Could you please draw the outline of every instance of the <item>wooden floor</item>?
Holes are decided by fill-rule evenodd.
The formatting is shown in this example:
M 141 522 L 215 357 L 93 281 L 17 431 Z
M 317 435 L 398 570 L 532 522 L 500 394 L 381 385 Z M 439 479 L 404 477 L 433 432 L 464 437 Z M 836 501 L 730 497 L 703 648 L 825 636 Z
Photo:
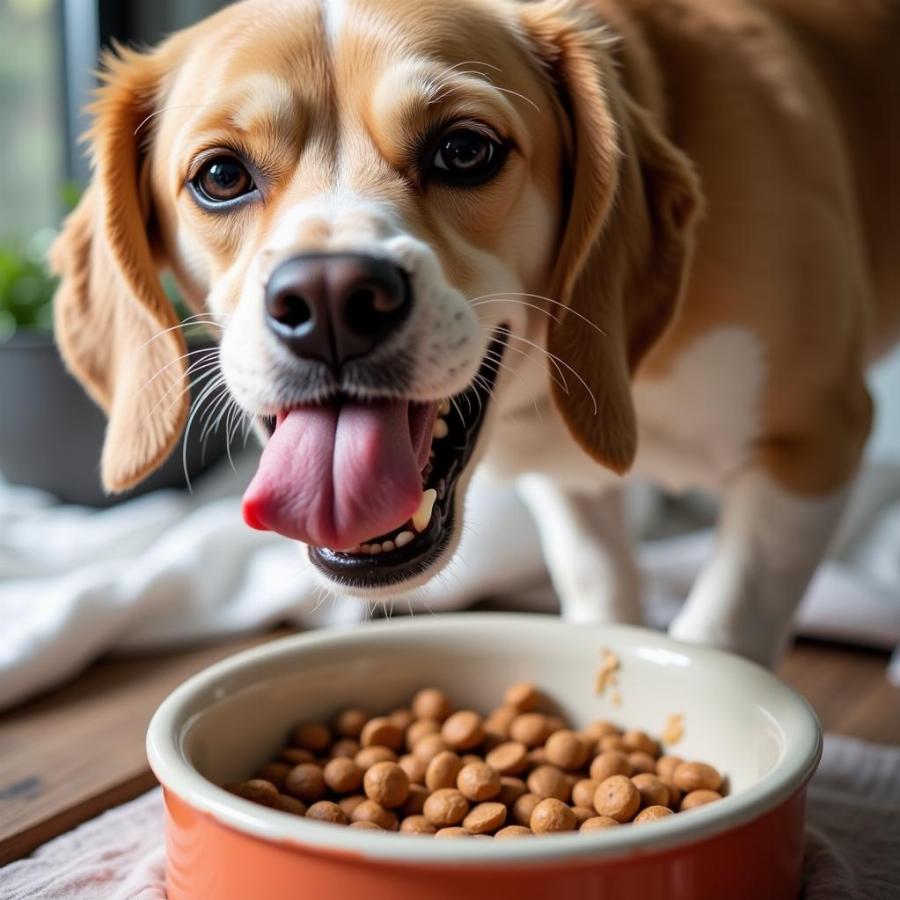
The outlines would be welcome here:
M 223 645 L 139 659 L 100 661 L 69 686 L 0 717 L 0 864 L 21 857 L 46 840 L 150 788 L 154 782 L 144 756 L 144 735 L 150 716 L 163 697 L 188 676 L 224 656 L 279 635 L 284 631 Z M 801 642 L 790 652 L 781 669 L 782 676 L 808 698 L 816 710 L 826 731 L 900 745 L 900 689 L 889 686 L 884 677 L 888 656 L 827 644 Z

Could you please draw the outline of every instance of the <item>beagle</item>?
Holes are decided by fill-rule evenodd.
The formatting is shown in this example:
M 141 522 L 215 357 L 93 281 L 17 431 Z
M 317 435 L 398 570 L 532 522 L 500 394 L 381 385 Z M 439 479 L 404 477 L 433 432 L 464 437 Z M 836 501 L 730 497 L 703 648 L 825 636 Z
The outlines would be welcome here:
M 124 49 L 106 55 L 91 133 L 94 179 L 54 247 L 57 337 L 67 364 L 109 416 L 101 475 L 110 492 L 132 487 L 168 456 L 188 421 L 190 356 L 158 274 L 169 269 L 197 316 L 220 337 L 219 365 L 199 375 L 207 393 L 226 389 L 230 413 L 253 422 L 266 446 L 243 503 L 247 523 L 304 542 L 321 577 L 338 590 L 375 598 L 414 588 L 444 566 L 459 542 L 467 487 L 476 464 L 517 483 L 534 512 L 564 617 L 585 622 L 640 620 L 639 586 L 623 530 L 617 490 L 630 472 L 674 488 L 711 488 L 723 501 L 717 546 L 671 630 L 682 639 L 718 644 L 769 664 L 777 657 L 794 611 L 833 533 L 869 430 L 872 412 L 864 368 L 900 334 L 900 78 L 900 12 L 892 0 L 539 0 L 242 0 L 144 54 Z

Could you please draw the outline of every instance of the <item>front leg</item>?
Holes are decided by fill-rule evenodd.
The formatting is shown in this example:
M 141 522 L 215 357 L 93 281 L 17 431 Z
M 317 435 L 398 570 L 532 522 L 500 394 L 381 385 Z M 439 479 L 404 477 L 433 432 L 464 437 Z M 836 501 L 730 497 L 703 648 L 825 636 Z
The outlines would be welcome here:
M 618 488 L 607 488 L 600 494 L 577 493 L 560 487 L 551 479 L 538 475 L 527 475 L 519 480 L 518 487 L 537 524 L 545 561 L 560 602 L 562 617 L 571 622 L 613 622 L 640 623 L 642 619 L 638 573 L 634 563 L 622 508 L 622 491 Z

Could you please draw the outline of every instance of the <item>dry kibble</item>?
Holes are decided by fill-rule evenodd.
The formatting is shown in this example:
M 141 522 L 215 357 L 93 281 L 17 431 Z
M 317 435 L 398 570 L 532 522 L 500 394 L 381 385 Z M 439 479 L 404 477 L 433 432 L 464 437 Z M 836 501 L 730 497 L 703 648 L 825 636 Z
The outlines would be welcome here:
M 412 725 L 415 720 L 414 715 L 410 709 L 404 708 L 399 708 L 389 713 L 388 717 L 390 721 L 404 733 Z
M 706 789 L 699 789 L 686 794 L 681 801 L 680 806 L 680 811 L 685 811 L 722 799 L 722 795 L 717 791 Z
M 477 712 L 470 710 L 464 710 L 451 714 L 442 725 L 441 736 L 451 748 L 458 750 L 470 750 L 480 744 L 484 737 L 483 719 Z
M 330 753 L 332 758 L 336 758 L 343 757 L 353 759 L 362 747 L 357 740 L 350 738 L 341 738 L 332 745 Z
M 517 775 L 525 769 L 526 763 L 527 749 L 524 744 L 514 741 L 508 741 L 497 745 L 486 754 L 484 761 L 501 775 Z
M 400 822 L 400 833 L 427 835 L 434 835 L 436 831 L 435 826 L 428 821 L 424 815 L 418 814 L 408 816 Z
M 529 751 L 526 757 L 526 770 L 529 771 L 539 766 L 547 764 L 546 754 L 543 746 L 533 748 Z
M 529 827 L 520 825 L 509 825 L 501 829 L 494 835 L 495 839 L 503 839 L 527 836 L 534 834 Z
M 656 758 L 661 754 L 661 749 L 659 743 L 641 730 L 631 729 L 622 734 L 622 739 L 630 751 L 643 752 L 648 754 Z
M 573 831 L 576 827 L 576 817 L 572 809 L 560 800 L 552 797 L 541 800 L 533 810 L 530 821 L 530 827 L 533 832 L 538 834 L 543 833 Z
M 598 783 L 613 775 L 621 775 L 630 776 L 633 770 L 628 758 L 622 753 L 618 751 L 606 751 L 595 757 L 590 766 L 590 777 Z
M 641 807 L 646 808 L 656 806 L 669 806 L 669 790 L 657 776 L 643 772 L 632 776 L 632 782 L 638 789 L 641 795 Z
M 308 818 L 340 825 L 349 825 L 350 819 L 345 811 L 337 804 L 328 800 L 324 800 L 316 803 L 309 807 L 306 816 Z
M 457 777 L 463 765 L 461 760 L 455 752 L 447 750 L 437 754 L 427 766 L 424 782 L 427 788 L 432 791 L 456 786 Z
M 456 784 L 457 788 L 467 799 L 479 802 L 495 798 L 499 794 L 501 786 L 500 776 L 494 769 L 484 762 L 473 762 L 461 768 L 457 777 Z
M 519 713 L 515 708 L 505 706 L 496 709 L 485 719 L 484 726 L 486 736 L 490 735 L 495 737 L 502 741 L 506 741 L 509 737 L 510 727 L 512 722 Z
M 428 734 L 419 740 L 413 747 L 412 752 L 415 756 L 427 764 L 439 753 L 450 749 L 449 745 L 440 734 Z
M 400 806 L 405 802 L 409 794 L 410 785 L 408 777 L 404 771 L 398 764 L 391 762 L 381 762 L 375 764 L 366 771 L 363 780 L 364 792 L 368 798 L 387 808 L 392 808 Z
M 323 768 L 322 772 L 325 783 L 332 792 L 339 794 L 350 794 L 358 790 L 362 782 L 363 770 L 353 759 L 342 757 L 337 757 L 330 760 Z
M 279 792 L 276 786 L 269 781 L 263 779 L 255 778 L 242 783 L 236 787 L 236 793 L 241 797 L 252 802 L 272 808 L 280 808 L 279 799 Z
M 291 736 L 291 740 L 294 745 L 315 754 L 323 753 L 329 746 L 332 740 L 330 730 L 327 726 L 317 723 L 311 723 L 303 722 L 294 727 Z
M 431 719 L 421 719 L 414 722 L 407 728 L 405 736 L 406 747 L 411 751 L 419 741 L 427 735 L 440 733 L 440 724 L 437 720 Z
M 465 796 L 458 790 L 454 788 L 443 788 L 434 792 L 426 799 L 423 809 L 423 813 L 429 822 L 439 828 L 455 825 L 462 821 L 469 810 L 469 803 Z
M 611 735 L 621 735 L 621 730 L 613 724 L 604 720 L 596 720 L 588 725 L 584 730 L 587 735 L 598 742 L 604 737 Z
M 529 748 L 533 748 L 543 744 L 551 734 L 546 716 L 536 712 L 527 712 L 519 715 L 511 722 L 509 730 L 510 737 Z
M 365 830 L 377 830 L 381 831 L 385 829 L 373 822 L 364 820 L 350 822 L 349 828 Z
M 656 774 L 656 759 L 651 755 L 642 751 L 633 751 L 628 754 L 628 760 L 632 767 L 633 773 L 645 773 Z
M 550 714 L 546 716 L 548 732 L 548 736 L 551 735 L 557 731 L 566 728 L 566 722 L 562 717 Z
M 335 718 L 333 726 L 335 733 L 343 738 L 358 739 L 364 726 L 370 717 L 369 711 L 359 708 L 349 708 L 344 710 Z
M 435 838 L 469 838 L 474 836 L 463 828 L 458 826 L 440 828 L 435 834 Z
M 563 728 L 552 733 L 545 743 L 545 752 L 548 762 L 564 770 L 573 770 L 581 768 L 585 763 L 587 759 L 589 748 L 575 731 Z
M 522 779 L 510 776 L 502 776 L 500 790 L 495 799 L 499 802 L 503 803 L 508 806 L 512 804 L 528 791 L 525 783 Z
M 601 753 L 612 751 L 617 751 L 627 755 L 630 750 L 620 735 L 611 734 L 602 737 L 598 743 L 598 748 Z
M 671 782 L 675 769 L 685 761 L 681 757 L 665 755 L 659 758 L 656 762 L 656 773 L 663 781 Z
M 588 832 L 588 831 L 603 830 L 610 827 L 614 827 L 620 824 L 617 820 L 608 816 L 595 816 L 584 821 L 580 826 L 579 831 Z
M 303 763 L 292 768 L 285 780 L 284 792 L 289 794 L 307 803 L 313 803 L 324 798 L 327 792 L 327 786 L 324 779 L 323 770 L 317 765 L 310 763 Z
M 699 762 L 685 762 L 678 766 L 673 773 L 672 780 L 676 787 L 685 792 L 689 793 L 699 790 L 705 790 L 718 791 L 722 783 L 722 779 L 715 767 Z
M 387 747 L 379 746 L 372 746 L 368 747 L 364 747 L 355 755 L 354 760 L 357 765 L 364 771 L 379 762 L 397 762 L 397 756 L 395 752 Z
M 270 782 L 279 790 L 283 788 L 285 780 L 290 771 L 292 766 L 284 762 L 271 762 L 262 766 L 256 774 L 256 778 Z
M 666 787 L 668 792 L 668 800 L 667 805 L 674 811 L 678 811 L 683 796 L 682 791 L 670 782 L 660 779 Z
M 528 712 L 535 709 L 539 699 L 539 695 L 535 685 L 531 682 L 520 682 L 509 687 L 504 695 L 504 704 L 520 713 Z
M 370 719 L 363 728 L 360 735 L 360 741 L 363 747 L 379 746 L 386 747 L 396 752 L 402 748 L 404 736 L 403 730 L 393 723 L 388 717 L 381 716 Z
M 573 805 L 585 807 L 589 808 L 593 808 L 593 800 L 596 790 L 599 785 L 600 781 L 592 778 L 578 780 L 572 788 L 571 797 Z
M 575 805 L 571 807 L 576 819 L 576 829 L 580 829 L 581 824 L 588 819 L 596 816 L 596 811 L 591 807 L 587 807 Z
M 278 752 L 278 759 L 286 763 L 292 767 L 304 763 L 311 763 L 315 761 L 315 756 L 309 751 L 301 748 L 291 747 L 286 747 Z
M 425 776 L 427 769 L 426 764 L 419 758 L 411 754 L 405 754 L 398 759 L 398 764 L 406 773 L 410 783 L 417 783 L 421 784 L 425 783 Z
M 373 823 L 386 830 L 395 830 L 398 825 L 398 819 L 394 812 L 383 807 L 377 802 L 370 799 L 366 799 L 355 807 L 350 816 L 353 822 L 365 821 Z
M 571 787 L 564 773 L 558 768 L 549 764 L 540 766 L 530 773 L 527 780 L 527 787 L 530 792 L 542 798 L 553 798 L 563 801 L 567 801 L 571 793 Z
M 463 827 L 472 834 L 487 834 L 492 833 L 502 827 L 506 819 L 507 813 L 506 807 L 498 802 L 482 802 L 472 808 L 463 820 Z
M 278 808 L 282 811 L 300 816 L 306 816 L 307 806 L 303 802 L 289 795 L 280 794 L 278 798 Z
M 426 688 L 421 690 L 415 695 L 411 704 L 412 712 L 417 719 L 432 719 L 442 723 L 452 713 L 452 706 L 444 693 L 436 688 Z
M 660 805 L 652 805 L 644 809 L 635 817 L 634 822 L 637 824 L 656 820 L 673 815 L 673 811 L 666 806 Z
M 629 821 L 635 816 L 639 809 L 641 800 L 641 795 L 638 789 L 629 778 L 623 775 L 613 775 L 603 781 L 597 789 L 594 799 L 594 807 L 599 814 L 611 817 L 621 823 Z
M 514 802 L 512 810 L 512 817 L 515 822 L 521 825 L 528 825 L 535 807 L 540 803 L 542 798 L 532 793 L 525 793 Z
M 477 754 L 470 753 L 461 755 L 460 759 L 463 765 L 463 766 L 468 765 L 474 763 L 482 763 L 483 761 L 482 757 Z
M 425 801 L 431 792 L 423 785 L 419 784 L 411 784 L 408 797 L 400 809 L 401 816 L 408 816 L 421 814 L 423 810 Z
M 346 814 L 352 818 L 352 814 L 355 808 L 367 799 L 364 794 L 356 794 L 340 799 L 337 804 L 343 809 Z

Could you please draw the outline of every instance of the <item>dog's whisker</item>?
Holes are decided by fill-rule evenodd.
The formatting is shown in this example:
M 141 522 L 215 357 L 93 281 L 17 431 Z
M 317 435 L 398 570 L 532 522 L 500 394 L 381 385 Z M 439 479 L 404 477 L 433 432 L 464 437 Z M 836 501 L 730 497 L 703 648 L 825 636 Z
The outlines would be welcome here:
M 173 331 L 180 329 L 186 329 L 194 327 L 199 328 L 216 327 L 224 331 L 225 327 L 222 323 L 211 318 L 201 320 L 202 316 L 209 316 L 205 313 L 185 318 L 177 324 L 161 330 L 155 334 L 136 349 L 141 350 L 160 338 Z
M 211 354 L 210 348 L 203 347 L 190 350 L 161 367 L 139 388 L 138 393 L 141 393 L 158 379 L 166 371 L 173 366 L 195 355 L 202 354 Z M 186 375 L 192 370 L 193 366 L 206 361 L 204 358 L 193 362 L 185 372 Z
M 569 393 L 568 386 L 563 375 L 561 370 L 555 360 L 550 359 L 559 374 L 559 378 L 557 378 L 551 373 L 549 373 L 552 380 L 567 394 Z M 507 349 L 520 354 L 526 358 L 530 357 L 528 351 L 508 345 Z M 519 372 L 514 373 L 524 378 Z M 539 346 L 537 349 L 542 350 Z
M 137 136 L 138 134 L 149 121 L 158 116 L 170 110 L 181 109 L 189 109 L 204 108 L 210 104 L 182 104 L 180 105 L 172 105 L 155 111 L 146 116 L 138 125 L 133 132 L 133 136 Z
M 200 364 L 192 373 L 203 372 L 193 378 L 186 377 L 172 384 L 160 397 L 155 405 L 148 413 L 149 416 L 156 411 L 173 391 L 178 389 L 173 399 L 166 408 L 166 412 L 170 411 L 183 396 L 205 380 L 211 375 L 219 372 L 218 360 Z
M 509 297 L 510 298 L 500 297 L 489 297 L 475 302 L 470 302 L 470 306 L 474 308 L 494 303 L 515 303 L 522 306 L 533 309 L 547 316 L 552 319 L 559 325 L 561 320 L 553 313 L 537 305 L 520 299 Z
M 540 295 L 522 292 L 494 292 L 496 293 L 486 294 L 478 297 L 470 298 L 469 302 L 474 304 L 477 301 L 486 300 L 492 298 L 502 299 L 511 298 L 529 298 L 541 300 L 550 303 L 563 309 L 566 313 L 574 315 L 589 325 L 606 338 L 607 333 L 591 320 L 576 310 L 572 309 L 569 305 L 554 299 Z
M 225 386 L 224 376 L 212 381 L 209 385 L 205 386 L 203 390 L 192 403 L 188 417 L 184 433 L 182 447 L 182 465 L 188 491 L 192 494 L 192 485 L 189 473 L 188 466 L 187 454 L 190 431 L 194 420 L 201 408 L 205 398 L 217 388 Z

